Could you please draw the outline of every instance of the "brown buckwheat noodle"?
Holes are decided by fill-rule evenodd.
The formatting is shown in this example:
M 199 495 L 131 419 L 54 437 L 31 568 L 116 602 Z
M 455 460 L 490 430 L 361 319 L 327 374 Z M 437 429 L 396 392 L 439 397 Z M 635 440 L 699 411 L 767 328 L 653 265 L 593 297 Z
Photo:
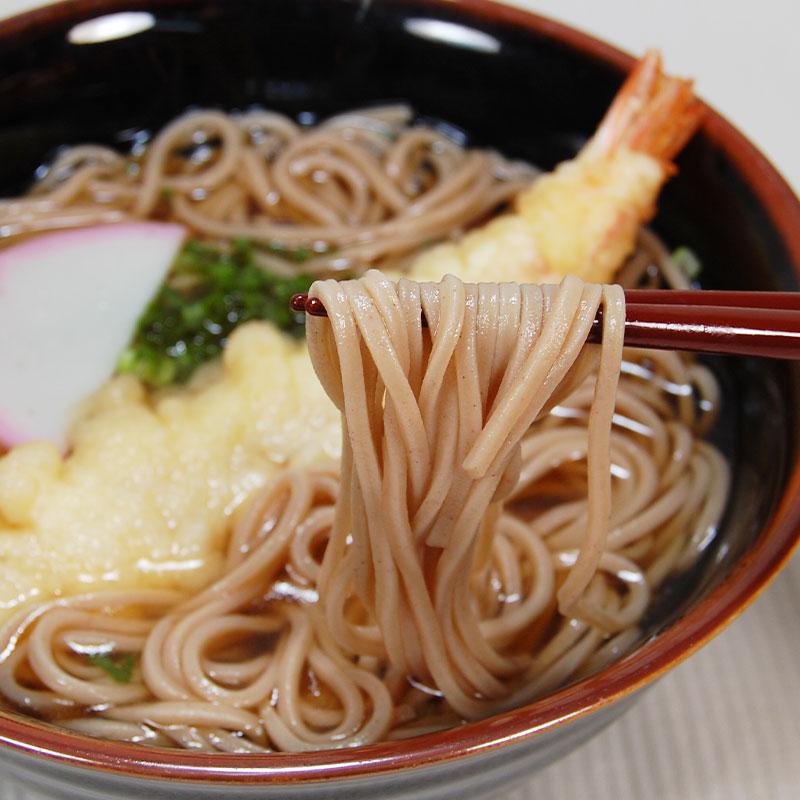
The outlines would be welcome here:
M 428 125 L 411 124 L 411 109 L 400 105 L 344 113 L 309 129 L 276 112 L 256 111 L 235 115 L 213 110 L 192 111 L 177 118 L 156 134 L 150 143 L 125 156 L 99 144 L 64 148 L 28 196 L 0 201 L 0 240 L 48 230 L 143 218 L 172 220 L 186 225 L 194 236 L 223 243 L 242 237 L 264 247 L 256 253 L 264 266 L 275 272 L 295 271 L 301 267 L 280 256 L 281 251 L 301 247 L 309 249 L 313 257 L 302 262 L 302 271 L 317 274 L 345 269 L 358 275 L 371 264 L 396 264 L 424 244 L 456 235 L 514 197 L 537 173 L 527 164 L 509 161 L 493 151 L 466 149 L 443 131 Z

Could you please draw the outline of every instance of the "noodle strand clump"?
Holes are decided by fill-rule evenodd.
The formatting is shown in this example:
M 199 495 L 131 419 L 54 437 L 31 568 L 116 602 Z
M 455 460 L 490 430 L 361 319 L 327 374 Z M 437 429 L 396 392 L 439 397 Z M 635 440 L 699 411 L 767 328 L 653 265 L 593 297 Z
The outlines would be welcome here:
M 319 582 L 328 626 L 342 648 L 356 654 L 379 640 L 378 656 L 400 673 L 433 683 L 460 717 L 475 718 L 495 709 L 509 695 L 505 677 L 520 673 L 523 662 L 483 635 L 471 585 L 476 558 L 492 543 L 505 500 L 519 479 L 521 438 L 544 409 L 577 387 L 600 362 L 589 426 L 589 498 L 585 540 L 557 596 L 562 615 L 592 614 L 598 604 L 583 595 L 600 564 L 610 516 L 609 435 L 621 360 L 624 301 L 621 288 L 587 285 L 569 276 L 560 286 L 466 285 L 449 275 L 439 284 L 416 284 L 403 279 L 396 285 L 374 270 L 360 281 L 316 283 L 311 294 L 323 300 L 330 319 L 309 321 L 308 348 L 321 383 L 342 412 L 343 448 L 340 507 Z M 605 311 L 603 349 L 583 346 L 601 303 Z M 374 629 L 363 632 L 347 610 L 359 607 Z M 421 324 L 423 314 L 429 325 L 425 336 Z
M 624 297 L 620 287 L 591 285 L 569 276 L 558 286 L 462 283 L 450 275 L 440 283 L 393 282 L 372 270 L 359 280 L 315 282 L 310 294 L 323 300 L 329 319 L 307 319 L 309 350 L 319 380 L 342 414 L 343 444 L 339 471 L 288 471 L 241 510 L 230 533 L 225 574 L 198 596 L 183 600 L 168 592 L 106 593 L 56 601 L 19 614 L 0 633 L 0 691 L 11 703 L 87 734 L 167 746 L 229 752 L 300 751 L 352 746 L 435 730 L 511 708 L 601 667 L 633 647 L 652 591 L 671 571 L 689 566 L 712 538 L 727 495 L 728 467 L 714 447 L 695 438 L 709 424 L 689 392 L 673 387 L 709 387 L 702 368 L 672 353 L 623 352 Z M 599 309 L 603 320 L 603 345 L 584 344 Z
M 196 237 L 226 243 L 241 237 L 257 244 L 259 264 L 277 275 L 300 271 L 315 275 L 347 270 L 358 275 L 371 265 L 399 266 L 423 244 L 455 236 L 515 197 L 538 172 L 527 164 L 509 161 L 495 152 L 466 148 L 446 129 L 413 122 L 410 108 L 400 105 L 353 111 L 333 117 L 310 129 L 281 114 L 260 109 L 233 115 L 210 109 L 186 112 L 156 134 L 146 148 L 140 145 L 127 157 L 99 144 L 64 148 L 28 196 L 0 201 L 0 240 L 49 230 L 139 219 L 164 219 L 184 224 Z

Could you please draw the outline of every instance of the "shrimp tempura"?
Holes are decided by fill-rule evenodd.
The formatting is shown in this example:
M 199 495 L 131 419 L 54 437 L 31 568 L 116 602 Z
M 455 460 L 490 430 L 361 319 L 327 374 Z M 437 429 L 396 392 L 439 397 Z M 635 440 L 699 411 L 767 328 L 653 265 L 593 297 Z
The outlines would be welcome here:
M 442 244 L 422 254 L 413 263 L 408 277 L 417 280 L 439 280 L 445 273 L 453 273 L 465 281 L 559 282 L 563 275 L 574 274 L 587 281 L 603 283 L 611 281 L 615 272 L 634 248 L 637 230 L 655 214 L 656 200 L 663 183 L 676 171 L 672 160 L 696 130 L 702 114 L 702 106 L 693 94 L 691 81 L 663 75 L 659 53 L 651 50 L 637 65 L 623 85 L 591 140 L 574 159 L 560 164 L 553 172 L 541 177 L 517 196 L 514 213 L 504 214 L 453 243 Z

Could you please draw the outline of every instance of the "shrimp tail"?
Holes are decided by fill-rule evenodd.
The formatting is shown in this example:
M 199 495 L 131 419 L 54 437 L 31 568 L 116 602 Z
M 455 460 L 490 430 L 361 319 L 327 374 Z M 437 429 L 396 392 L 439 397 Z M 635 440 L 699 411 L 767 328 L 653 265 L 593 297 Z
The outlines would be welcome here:
M 692 81 L 663 74 L 660 53 L 651 49 L 630 74 L 619 91 L 594 135 L 584 150 L 584 154 L 594 157 L 613 154 L 620 147 L 647 154 L 659 161 L 667 174 L 671 174 L 676 170 L 672 160 L 696 131 L 704 112 L 703 104 L 694 96 Z

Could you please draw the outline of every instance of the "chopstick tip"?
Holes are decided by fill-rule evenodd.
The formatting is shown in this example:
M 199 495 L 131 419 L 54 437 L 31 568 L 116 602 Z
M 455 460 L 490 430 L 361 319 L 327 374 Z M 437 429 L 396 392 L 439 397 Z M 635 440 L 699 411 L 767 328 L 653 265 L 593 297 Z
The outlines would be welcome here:
M 306 310 L 308 298 L 306 293 L 294 293 L 290 300 L 290 306 L 293 311 L 300 313 L 305 312 Z
M 309 298 L 306 293 L 297 293 L 292 296 L 290 300 L 290 306 L 294 312 L 305 313 L 312 316 L 323 317 L 327 317 L 327 312 L 321 300 L 314 297 Z

